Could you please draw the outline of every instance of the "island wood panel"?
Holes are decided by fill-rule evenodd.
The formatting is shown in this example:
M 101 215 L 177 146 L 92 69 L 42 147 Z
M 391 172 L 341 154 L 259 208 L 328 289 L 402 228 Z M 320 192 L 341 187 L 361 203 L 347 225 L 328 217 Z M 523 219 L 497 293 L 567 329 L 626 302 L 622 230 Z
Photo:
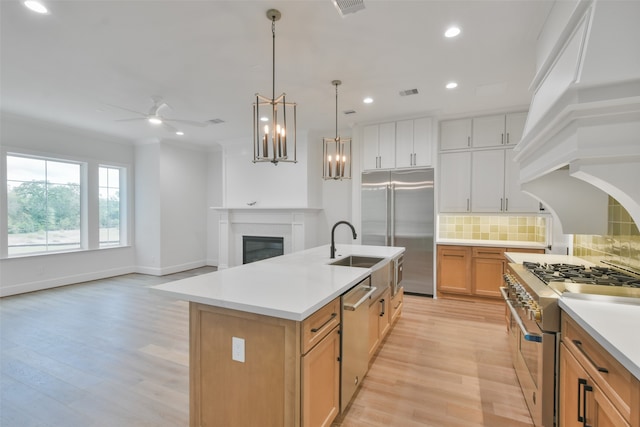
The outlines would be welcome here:
M 300 426 L 300 351 L 300 323 L 293 321 L 204 305 L 190 302 L 191 319 L 190 324 L 190 380 L 191 388 L 190 411 L 190 425 L 194 427 L 201 426 L 240 427 L 253 425 L 270 426 Z M 232 360 L 232 336 L 245 339 L 245 363 Z
M 212 271 L 211 266 L 165 276 L 131 274 L 0 299 L 0 384 L 0 425 L 28 427 L 35 426 L 142 426 L 167 427 L 186 426 L 189 422 L 189 311 L 187 303 L 150 293 L 147 287 Z M 376 354 L 361 388 L 345 415 L 335 425 L 355 427 L 421 427 L 429 426 L 466 427 L 532 427 L 526 407 L 511 366 L 501 307 L 489 304 L 406 296 L 402 314 Z

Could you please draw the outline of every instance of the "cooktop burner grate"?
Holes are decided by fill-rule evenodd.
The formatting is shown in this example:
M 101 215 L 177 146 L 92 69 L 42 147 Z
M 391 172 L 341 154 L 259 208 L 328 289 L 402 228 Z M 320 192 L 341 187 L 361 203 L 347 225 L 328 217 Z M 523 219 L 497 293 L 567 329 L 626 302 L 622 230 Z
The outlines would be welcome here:
M 595 266 L 589 267 L 582 265 L 564 264 L 560 263 L 556 264 L 548 264 L 524 261 L 523 265 L 537 277 L 545 283 L 556 282 L 568 282 L 589 284 L 611 286 L 618 286 L 636 288 L 640 288 L 640 279 L 631 275 L 625 274 L 611 268 Z

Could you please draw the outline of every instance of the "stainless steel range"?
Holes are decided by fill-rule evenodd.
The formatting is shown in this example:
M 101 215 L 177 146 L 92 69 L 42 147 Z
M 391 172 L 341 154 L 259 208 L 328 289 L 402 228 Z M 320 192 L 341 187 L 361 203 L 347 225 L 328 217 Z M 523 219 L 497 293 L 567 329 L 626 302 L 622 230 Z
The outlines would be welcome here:
M 631 297 L 640 297 L 640 276 L 631 270 L 626 270 L 618 266 L 597 266 L 587 263 L 580 265 L 559 263 L 551 264 L 524 261 L 522 264 L 510 263 L 504 276 L 505 286 L 500 289 L 506 303 L 507 326 L 510 337 L 510 345 L 514 367 L 534 423 L 538 427 L 551 427 L 556 425 L 557 391 L 557 365 L 560 336 L 560 312 L 558 300 L 563 292 L 586 293 Z

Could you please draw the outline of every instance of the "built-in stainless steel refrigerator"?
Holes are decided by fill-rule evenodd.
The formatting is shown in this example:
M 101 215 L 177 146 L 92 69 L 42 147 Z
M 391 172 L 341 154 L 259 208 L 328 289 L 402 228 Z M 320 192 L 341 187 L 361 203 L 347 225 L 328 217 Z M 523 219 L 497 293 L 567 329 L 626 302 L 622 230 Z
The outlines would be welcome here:
M 403 171 L 374 171 L 362 173 L 361 205 L 362 215 L 362 245 L 397 246 L 405 247 L 403 278 L 402 284 L 406 292 L 429 295 L 433 295 L 434 205 L 434 169 L 420 169 Z

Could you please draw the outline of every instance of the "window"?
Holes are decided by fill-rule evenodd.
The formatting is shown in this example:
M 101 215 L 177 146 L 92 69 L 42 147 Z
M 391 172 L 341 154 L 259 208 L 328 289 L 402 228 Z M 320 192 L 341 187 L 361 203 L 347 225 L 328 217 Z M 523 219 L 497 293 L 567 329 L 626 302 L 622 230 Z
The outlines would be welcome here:
M 55 160 L 7 155 L 7 219 L 8 255 L 77 249 L 81 248 L 81 195 L 80 190 L 81 164 Z
M 112 167 L 99 167 L 99 241 L 100 247 L 119 246 L 120 242 L 120 169 Z

